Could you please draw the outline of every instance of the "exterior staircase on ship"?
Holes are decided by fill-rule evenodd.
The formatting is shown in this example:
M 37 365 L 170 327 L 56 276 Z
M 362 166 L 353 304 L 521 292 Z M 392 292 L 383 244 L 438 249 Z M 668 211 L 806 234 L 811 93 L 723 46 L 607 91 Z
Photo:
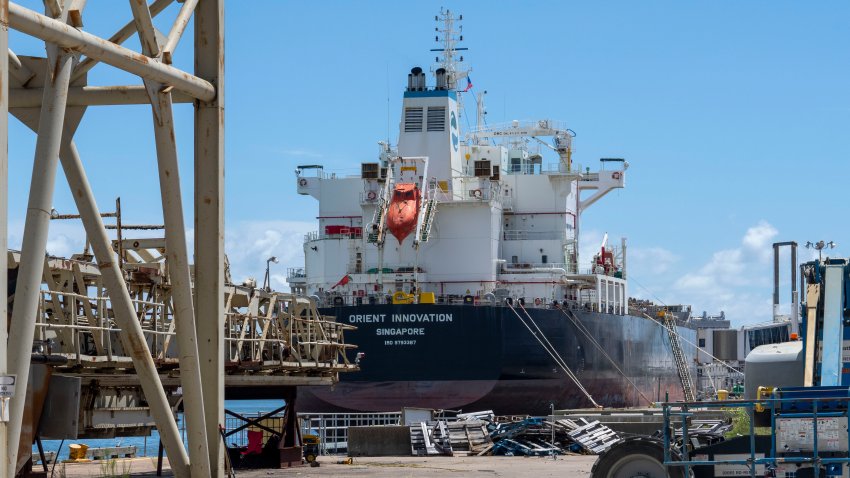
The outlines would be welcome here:
M 671 313 L 665 311 L 663 314 L 664 326 L 667 330 L 670 341 L 675 363 L 679 378 L 683 391 L 685 401 L 692 402 L 696 400 L 693 383 L 688 364 L 683 351 L 676 328 L 675 316 Z

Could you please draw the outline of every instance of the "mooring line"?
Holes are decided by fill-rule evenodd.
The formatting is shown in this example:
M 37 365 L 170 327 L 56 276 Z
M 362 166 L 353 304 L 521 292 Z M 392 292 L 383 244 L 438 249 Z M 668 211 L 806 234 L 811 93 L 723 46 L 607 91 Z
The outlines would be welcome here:
M 550 350 L 541 339 L 522 318 L 511 304 L 506 302 L 508 306 L 514 313 L 520 321 L 529 331 L 553 359 L 562 369 L 580 390 L 596 408 L 604 408 L 598 404 L 584 387 L 566 363 L 555 350 Z M 545 339 L 545 335 L 540 331 L 540 335 Z M 548 339 L 545 340 L 548 344 Z M 551 343 L 549 345 L 551 348 Z

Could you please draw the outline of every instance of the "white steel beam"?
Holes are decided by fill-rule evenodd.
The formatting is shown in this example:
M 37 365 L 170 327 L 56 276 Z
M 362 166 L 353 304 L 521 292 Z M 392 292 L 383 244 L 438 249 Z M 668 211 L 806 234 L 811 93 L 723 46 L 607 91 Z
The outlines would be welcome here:
M 131 355 L 135 369 L 167 454 L 172 471 L 176 477 L 189 477 L 189 460 L 155 365 L 146 341 L 123 276 L 121 272 L 84 170 L 77 150 L 70 138 L 66 137 L 62 144 L 61 159 L 65 174 L 74 196 L 75 201 L 103 278 L 103 282 L 108 292 L 115 319 L 121 331 L 120 336 L 123 346 Z
M 17 375 L 16 389 L 22 390 L 10 400 L 10 423 L 8 431 L 8 459 L 6 471 L 10 477 L 17 473 L 17 458 L 26 398 L 26 393 L 35 327 L 35 319 L 42 280 L 43 264 L 45 254 L 59 152 L 65 117 L 67 93 L 73 62 L 71 52 L 61 51 L 53 45 L 48 44 L 48 65 L 47 78 L 52 79 L 45 84 L 43 104 L 41 108 L 30 192 L 27 209 L 15 299 L 10 327 L 8 349 L 8 363 L 10 373 Z
M 170 64 L 172 61 L 172 56 L 173 52 L 180 40 L 199 0 L 185 0 L 169 33 L 165 44 L 162 49 L 162 58 L 164 62 Z
M 8 50 L 9 74 L 10 74 L 23 85 L 25 85 L 36 75 L 20 62 L 20 60 L 14 52 L 10 49 Z M 41 97 L 41 92 L 39 92 L 39 100 Z
M 216 96 L 216 88 L 209 82 L 170 66 L 152 60 L 146 56 L 115 44 L 91 34 L 76 29 L 64 23 L 39 14 L 11 2 L 9 8 L 9 19 L 11 27 L 21 32 L 78 52 L 144 78 L 169 85 L 203 101 L 212 101 Z
M 156 30 L 153 26 L 153 20 L 151 17 L 151 12 L 145 0 L 130 0 L 130 7 L 133 11 L 133 21 L 136 25 L 136 31 L 139 32 L 139 40 L 142 45 L 142 51 L 148 56 L 153 58 L 159 55 L 159 46 L 156 41 Z
M 156 97 L 159 106 L 153 109 L 155 137 L 165 231 L 166 261 L 172 285 L 171 292 L 179 355 L 180 378 L 183 389 L 184 403 L 190 404 L 184 411 L 187 427 L 187 443 L 189 447 L 191 477 L 206 478 L 210 476 L 210 459 L 205 420 L 203 392 L 198 352 L 196 320 L 193 304 L 192 285 L 186 239 L 179 171 L 171 98 L 169 93 L 159 92 Z M 150 90 L 155 90 L 162 85 L 157 84 Z
M 224 64 L 224 0 L 204 0 L 195 8 L 195 74 L 215 85 L 219 94 L 214 100 L 197 102 L 195 109 L 195 256 L 196 260 L 195 271 L 196 311 L 199 349 L 212 476 L 223 476 L 223 444 L 217 427 L 224 422 L 224 329 L 225 323 L 223 298 L 224 294 Z
M 0 54 L 0 86 L 0 119 L 0 273 L 0 318 L 8 317 L 7 288 L 8 284 L 8 253 L 7 235 L 8 212 L 8 129 L 9 89 L 5 85 L 9 85 L 9 69 L 11 58 L 14 54 L 10 50 L 8 55 Z M 8 0 L 0 0 L 0 53 L 8 49 Z M 7 422 L 0 422 L 0 474 L 9 469 Z M 7 349 L 8 323 L 4 321 L 0 325 L 0 375 L 7 375 Z
M 85 106 L 150 104 L 150 98 L 144 86 L 137 85 L 129 86 L 73 86 L 69 88 L 67 106 Z M 43 94 L 42 88 L 12 88 L 10 91 L 9 108 L 29 108 L 40 107 Z M 195 99 L 181 92 L 172 91 L 172 103 L 192 103 Z
M 136 31 L 135 21 L 131 20 L 116 33 L 106 40 L 115 44 L 121 44 L 133 35 Z M 93 58 L 87 58 L 81 61 L 74 71 L 72 77 L 72 81 L 77 80 L 97 64 L 99 61 Z M 150 14 L 153 18 L 161 12 L 173 2 L 173 0 L 155 0 L 149 7 Z
M 141 43 L 143 52 L 150 57 L 157 57 L 159 54 L 159 46 L 157 42 L 156 33 L 152 20 L 152 15 L 145 0 L 129 0 L 134 19 L 135 26 Z

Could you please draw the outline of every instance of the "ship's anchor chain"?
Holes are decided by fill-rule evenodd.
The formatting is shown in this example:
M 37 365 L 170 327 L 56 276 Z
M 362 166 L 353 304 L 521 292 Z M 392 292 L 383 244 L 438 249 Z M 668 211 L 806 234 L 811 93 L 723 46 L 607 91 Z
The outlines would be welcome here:
M 546 351 L 555 361 L 558 366 L 562 369 L 578 388 L 588 399 L 595 408 L 604 408 L 597 403 L 585 388 L 560 355 L 530 316 L 528 318 L 531 323 L 537 331 L 536 333 L 519 314 L 510 302 L 506 300 L 506 304 Z

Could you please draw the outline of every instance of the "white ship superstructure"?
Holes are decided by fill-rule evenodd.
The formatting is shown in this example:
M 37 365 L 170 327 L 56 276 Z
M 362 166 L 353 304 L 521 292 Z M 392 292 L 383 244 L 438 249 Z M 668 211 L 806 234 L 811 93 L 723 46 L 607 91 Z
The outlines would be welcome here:
M 483 95 L 478 95 L 478 128 L 461 134 L 461 98 L 468 93 L 457 85 L 470 85 L 467 72 L 458 68 L 455 21 L 447 12 L 442 19 L 442 59 L 433 69 L 433 85 L 426 85 L 426 73 L 420 68 L 412 68 L 404 94 L 397 149 L 383 142 L 378 160 L 362 162 L 360 176 L 341 176 L 323 171 L 322 166 L 299 166 L 296 190 L 319 201 L 319 230 L 305 237 L 305 270 L 290 271 L 289 281 L 294 290 L 318 297 L 321 304 L 377 304 L 400 301 L 497 303 L 509 297 L 528 306 L 567 303 L 602 312 L 626 315 L 628 306 L 625 273 L 625 243 L 619 248 L 603 245 L 592 261 L 581 263 L 578 256 L 579 220 L 582 212 L 611 190 L 624 187 L 627 164 L 622 159 L 604 159 L 596 173 L 572 163 L 572 130 L 549 120 L 514 122 L 500 126 L 483 126 Z

